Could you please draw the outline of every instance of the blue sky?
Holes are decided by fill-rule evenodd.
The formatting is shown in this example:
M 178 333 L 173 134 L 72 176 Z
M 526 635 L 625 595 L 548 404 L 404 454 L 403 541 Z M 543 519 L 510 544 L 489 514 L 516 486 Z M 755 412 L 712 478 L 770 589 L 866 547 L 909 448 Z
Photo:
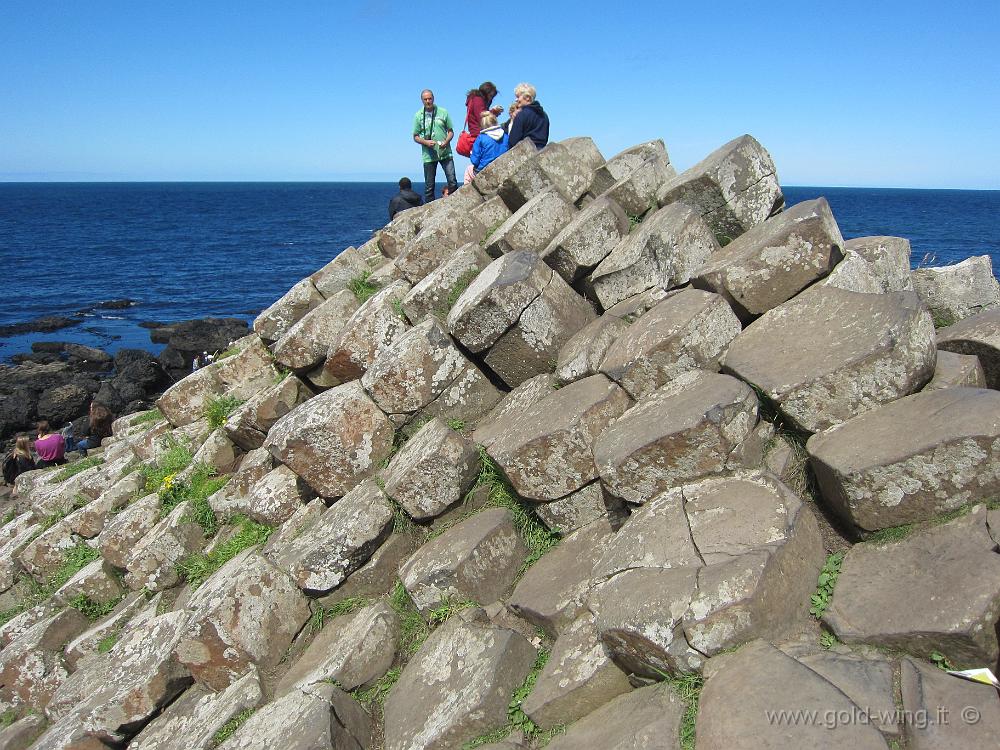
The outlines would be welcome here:
M 810 3 L 520 2 L 477 3 L 319 2 L 146 2 L 0 1 L 0 180 L 328 180 L 420 178 L 419 148 L 409 138 L 421 88 L 431 87 L 460 127 L 466 90 L 490 78 L 507 104 L 518 81 L 531 81 L 551 119 L 553 139 L 589 134 L 606 156 L 654 136 L 664 139 L 674 165 L 681 171 L 733 137 L 750 132 L 772 152 L 783 184 L 1000 189 L 1000 67 L 994 41 L 1000 25 L 1000 2 L 866 2 Z

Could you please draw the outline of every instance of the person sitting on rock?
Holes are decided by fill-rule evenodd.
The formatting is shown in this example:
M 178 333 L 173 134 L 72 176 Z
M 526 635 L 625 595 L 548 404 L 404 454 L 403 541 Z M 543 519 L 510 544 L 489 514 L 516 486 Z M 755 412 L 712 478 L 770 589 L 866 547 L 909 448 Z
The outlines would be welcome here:
M 31 453 L 30 442 L 28 435 L 21 434 L 17 437 L 14 449 L 8 458 L 3 461 L 3 474 L 4 480 L 8 485 L 13 485 L 17 477 L 21 474 L 37 468 Z
M 47 419 L 37 422 L 37 438 L 34 443 L 34 450 L 39 459 L 36 463 L 36 468 L 43 468 L 56 465 L 66 464 L 65 453 L 66 447 L 64 437 L 58 432 L 53 432 Z
M 90 405 L 89 414 L 89 435 L 76 443 L 75 450 L 85 452 L 89 449 L 98 447 L 104 439 L 111 436 L 114 416 L 107 407 L 93 400 Z
M 548 143 L 549 133 L 549 118 L 535 98 L 537 93 L 535 87 L 527 83 L 521 83 L 514 89 L 519 105 L 518 114 L 510 127 L 509 148 L 513 149 L 519 142 L 525 139 L 530 139 L 539 150 Z
M 508 145 L 508 134 L 502 127 L 497 124 L 497 116 L 488 111 L 481 116 L 481 130 L 474 143 L 470 157 L 475 173 L 478 173 L 493 161 L 507 151 Z
M 400 212 L 410 208 L 419 206 L 423 204 L 423 199 L 416 192 L 412 190 L 412 184 L 410 178 L 404 177 L 399 180 L 399 193 L 391 198 L 388 207 L 390 221 Z

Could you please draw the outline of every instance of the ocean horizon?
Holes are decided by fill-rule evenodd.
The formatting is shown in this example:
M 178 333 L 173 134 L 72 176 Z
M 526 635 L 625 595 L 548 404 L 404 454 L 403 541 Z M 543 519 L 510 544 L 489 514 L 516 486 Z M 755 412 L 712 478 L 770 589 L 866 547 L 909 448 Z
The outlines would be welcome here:
M 30 333 L 0 339 L 0 362 L 29 351 L 36 341 L 70 341 L 113 351 L 135 347 L 158 353 L 163 346 L 152 344 L 142 321 L 168 322 L 212 316 L 251 319 L 300 279 L 318 269 L 349 245 L 360 245 L 387 222 L 387 202 L 398 189 L 396 182 L 221 182 L 0 182 L 0 244 L 6 281 L 0 303 L 0 326 L 24 322 L 49 314 L 81 318 L 80 324 L 50 333 Z M 911 265 L 949 265 L 975 255 L 990 255 L 995 270 L 1000 260 L 1000 190 L 783 186 L 788 205 L 825 195 L 845 238 L 875 235 L 903 236 L 912 242 Z M 97 309 L 99 303 L 124 298 L 136 300 L 136 305 L 120 310 Z M 414 189 L 422 194 L 423 183 L 414 182 Z

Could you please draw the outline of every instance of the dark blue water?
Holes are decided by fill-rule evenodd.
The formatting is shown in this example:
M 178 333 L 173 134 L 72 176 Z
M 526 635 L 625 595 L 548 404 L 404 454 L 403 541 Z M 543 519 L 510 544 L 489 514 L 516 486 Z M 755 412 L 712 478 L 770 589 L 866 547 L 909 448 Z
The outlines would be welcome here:
M 387 221 L 386 205 L 397 189 L 395 183 L 0 183 L 0 325 L 51 314 L 70 315 L 108 299 L 133 298 L 140 304 L 125 310 L 90 312 L 80 325 L 48 334 L 30 334 L 0 340 L 0 360 L 30 349 L 31 342 L 44 340 L 75 341 L 115 351 L 123 346 L 157 350 L 139 321 L 173 321 L 209 316 L 232 316 L 250 319 L 300 279 L 319 268 L 347 246 L 360 244 Z M 903 236 L 912 240 L 914 266 L 928 254 L 935 257 L 924 264 L 944 265 L 973 255 L 990 254 L 996 269 L 1000 263 L 1000 191 L 952 191 L 791 187 L 785 189 L 788 204 L 822 195 L 826 196 L 846 238 L 879 234 Z

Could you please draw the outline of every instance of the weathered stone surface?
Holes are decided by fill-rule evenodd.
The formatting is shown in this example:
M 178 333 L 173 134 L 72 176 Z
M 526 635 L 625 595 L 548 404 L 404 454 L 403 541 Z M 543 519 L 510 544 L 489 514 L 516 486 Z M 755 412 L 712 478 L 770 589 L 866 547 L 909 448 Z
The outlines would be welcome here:
M 567 341 L 559 352 L 555 375 L 559 383 L 563 385 L 597 374 L 608 350 L 619 336 L 629 327 L 629 323 L 619 318 L 607 314 L 601 316 L 582 328 Z
M 549 143 L 537 153 L 536 162 L 556 190 L 570 203 L 576 203 L 589 189 L 592 182 L 594 169 L 604 161 L 594 143 L 588 138 L 578 138 L 569 143 L 565 141 Z
M 920 389 L 932 376 L 935 359 L 933 327 L 929 314 L 912 292 L 890 293 L 879 295 L 862 294 L 831 288 L 811 291 L 769 312 L 738 335 L 730 345 L 722 369 L 757 387 L 777 406 L 784 418 L 806 432 L 820 431 Z
M 347 578 L 342 585 L 317 601 L 321 606 L 331 607 L 347 598 L 356 597 L 367 599 L 377 598 L 390 593 L 398 579 L 398 572 L 403 563 L 413 554 L 420 545 L 422 538 L 417 534 L 403 532 L 391 534 L 387 540 L 373 553 L 371 559 Z
M 689 288 L 670 295 L 622 333 L 609 348 L 600 368 L 601 372 L 618 383 L 636 399 L 659 388 L 684 373 L 694 370 L 718 371 L 720 359 L 730 343 L 742 330 L 741 323 L 721 296 Z
M 274 458 L 268 450 L 261 448 L 249 452 L 242 458 L 236 471 L 222 488 L 208 498 L 208 502 L 218 517 L 227 519 L 238 513 L 245 513 L 248 509 L 248 498 L 253 487 L 269 473 L 275 466 Z
M 937 345 L 939 349 L 961 354 L 976 355 L 984 371 L 988 387 L 1000 391 L 1000 309 L 993 309 L 971 317 L 937 332 Z
M 314 497 L 314 493 L 307 483 L 286 466 L 281 465 L 269 472 L 252 486 L 247 496 L 228 506 L 227 511 L 241 513 L 258 522 L 275 527 L 281 525 L 303 505 Z
M 557 735 L 547 747 L 551 750 L 676 750 L 680 747 L 678 739 L 681 721 L 685 711 L 685 705 L 667 685 L 653 685 L 621 695 L 570 726 L 565 734 Z
M 273 365 L 270 351 L 257 336 L 253 336 L 239 353 L 216 361 L 192 373 L 166 391 L 157 401 L 157 406 L 166 418 L 175 426 L 183 426 L 200 419 L 208 400 L 226 395 L 245 401 L 260 390 L 271 385 L 278 374 Z
M 609 424 L 633 405 L 632 399 L 620 388 L 602 375 L 596 375 L 573 383 L 544 398 L 518 414 L 512 414 L 497 428 L 499 435 L 487 448 L 489 455 L 502 469 L 520 496 L 540 501 L 555 500 L 574 492 L 598 477 L 592 451 L 595 439 L 608 428 Z
M 654 678 L 657 670 L 668 672 L 700 670 L 705 658 L 758 637 L 771 637 L 799 626 L 824 557 L 816 518 L 786 486 L 764 472 L 740 472 L 670 489 L 631 515 L 593 570 L 605 580 L 588 600 L 603 642 L 622 668 Z
M 68 524 L 63 520 L 56 523 L 44 531 L 33 541 L 24 546 L 17 559 L 23 569 L 37 580 L 41 582 L 54 574 L 63 563 L 65 552 L 74 547 L 80 540 L 74 536 Z
M 900 689 L 908 746 L 916 750 L 944 750 L 948 748 L 970 748 L 989 747 L 1000 734 L 1000 700 L 993 686 L 956 679 L 937 668 L 905 657 L 900 663 Z
M 502 421 L 528 407 L 558 389 L 558 384 L 554 375 L 550 373 L 543 373 L 527 380 L 504 396 L 492 411 L 479 421 L 473 436 L 476 443 L 487 446 L 497 438 L 501 430 L 495 426 Z
M 127 556 L 138 543 L 158 523 L 161 504 L 159 496 L 154 493 L 145 496 L 130 504 L 107 523 L 97 540 L 102 557 L 110 564 L 118 568 L 125 569 Z
M 411 323 L 417 324 L 431 314 L 443 320 L 458 297 L 476 275 L 493 261 L 477 243 L 467 243 L 456 250 L 434 270 L 417 283 L 403 299 L 402 308 Z
M 404 669 L 385 703 L 385 750 L 413 750 L 435 748 L 459 748 L 465 742 L 506 723 L 511 692 L 521 684 L 531 667 L 536 654 L 530 643 L 519 634 L 484 623 L 479 618 L 458 616 L 452 618 L 434 632 Z
M 273 667 L 280 661 L 290 643 L 310 614 L 306 599 L 289 576 L 250 548 L 230 560 L 195 591 L 186 602 L 186 611 L 179 613 L 187 624 L 176 650 L 178 659 L 200 683 L 216 691 L 224 689 L 245 673 L 249 666 Z
M 308 277 L 299 281 L 279 299 L 258 315 L 253 324 L 253 329 L 264 341 L 273 342 L 281 338 L 297 322 L 309 312 L 324 302 L 325 298 Z
M 461 418 L 474 419 L 499 400 L 500 395 L 476 366 L 463 355 L 442 325 L 435 317 L 429 317 L 399 338 L 378 357 L 366 373 L 361 382 L 376 404 L 397 424 L 403 424 L 416 413 L 426 409 L 450 390 L 452 398 L 458 396 L 462 401 L 454 407 L 465 411 Z M 447 409 L 449 404 L 442 402 L 438 407 Z
M 87 501 L 97 497 L 101 489 L 103 474 L 100 466 L 95 466 L 61 482 L 54 482 L 34 488 L 30 494 L 30 505 L 37 519 L 41 520 L 53 516 L 63 516 L 79 505 L 81 497 Z
M 373 271 L 368 278 L 368 282 L 378 287 L 384 287 L 401 280 L 405 280 L 406 278 L 401 269 L 390 260 L 386 260 L 383 264 L 379 266 Z
M 602 166 L 606 163 L 604 158 L 600 151 L 592 139 L 586 136 L 574 136 L 558 142 L 564 147 L 578 160 L 582 162 L 592 171 Z
M 549 529 L 564 535 L 583 527 L 599 519 L 607 519 L 614 525 L 619 525 L 627 515 L 621 500 L 610 495 L 599 481 L 595 481 L 564 497 L 554 501 L 537 504 L 534 508 L 535 513 Z
M 42 532 L 42 525 L 33 522 L 33 516 L 29 513 L 24 513 L 4 527 L 8 534 L 17 533 L 6 538 L 0 546 L 0 592 L 9 590 L 15 582 L 20 571 L 19 556 L 22 550 Z
M 500 196 L 497 195 L 486 200 L 472 211 L 473 216 L 486 228 L 486 236 L 494 231 L 508 219 L 512 214 L 511 210 L 505 204 Z
M 662 139 L 654 139 L 626 149 L 615 155 L 604 164 L 595 166 L 591 191 L 596 197 L 610 189 L 620 180 L 624 178 L 650 158 L 658 157 L 662 162 L 669 163 L 669 157 Z
M 256 712 L 227 740 L 219 746 L 219 750 L 271 750 L 279 747 L 283 750 L 359 750 L 370 747 L 373 728 L 370 718 L 352 697 L 334 685 L 319 684 L 302 691 L 295 690 L 268 704 Z
M 363 479 L 374 472 L 379 462 L 390 453 L 394 431 L 392 423 L 368 396 L 360 383 L 351 382 L 334 388 L 315 397 L 278 420 L 271 429 L 264 444 L 274 457 L 289 467 L 322 496 L 338 497 L 346 494 Z
M 53 594 L 53 601 L 67 604 L 80 596 L 85 596 L 99 604 L 110 604 L 115 603 L 122 598 L 125 592 L 116 576 L 112 574 L 102 559 L 98 558 L 85 566 L 76 573 Z
M 0 648 L 4 648 L 20 637 L 36 624 L 57 614 L 62 607 L 62 603 L 50 599 L 28 609 L 20 614 L 15 616 L 0 627 Z
M 552 238 L 540 255 L 569 283 L 574 283 L 604 260 L 629 233 L 629 220 L 619 205 L 609 198 L 601 197 L 576 214 L 562 230 Z
M 649 289 L 668 289 L 685 284 L 716 254 L 720 252 L 719 246 L 706 223 L 693 209 L 684 204 L 675 204 L 654 212 L 624 238 L 594 270 L 591 279 L 594 292 L 603 308 L 607 309 L 626 299 Z
M 114 650 L 114 656 L 95 660 L 71 675 L 54 695 L 45 713 L 55 722 L 38 741 L 37 748 L 97 747 L 97 743 L 89 745 L 84 741 L 87 736 L 112 744 L 121 742 L 124 736 L 131 734 L 190 684 L 191 679 L 186 669 L 174 659 L 173 652 L 188 617 L 185 612 L 170 612 L 151 620 L 119 641 Z
M 486 240 L 485 251 L 491 256 L 496 258 L 508 253 L 520 251 L 530 251 L 540 255 L 556 235 L 571 223 L 577 214 L 576 210 L 556 189 L 546 189 L 535 195 L 517 209 L 514 214 Z
M 434 418 L 420 429 L 407 443 L 392 460 L 387 471 L 385 490 L 412 518 L 422 519 L 436 516 L 461 499 L 479 474 L 480 462 L 475 444 L 452 429 L 440 419 Z
M 432 272 L 439 266 L 458 248 L 470 242 L 479 243 L 485 235 L 486 229 L 471 212 L 462 209 L 460 205 L 445 201 L 444 206 L 432 220 L 424 224 L 415 238 L 406 244 L 394 263 L 411 284 L 415 284 Z M 407 288 L 401 298 L 411 290 Z
M 936 364 L 933 377 L 922 390 L 925 392 L 956 387 L 985 388 L 986 384 L 985 374 L 976 355 L 964 355 L 942 350 L 938 350 L 936 358 Z
M 325 374 L 342 382 L 346 382 L 361 377 L 378 355 L 409 328 L 409 324 L 396 311 L 394 305 L 400 303 L 410 290 L 410 285 L 403 281 L 397 281 L 377 293 L 360 306 L 344 325 L 339 335 L 330 347 L 324 367 Z
M 823 619 L 844 643 L 867 643 L 924 655 L 937 650 L 960 668 L 995 664 L 998 654 L 996 626 L 1000 617 L 1000 557 L 986 527 L 986 509 L 981 507 L 967 516 L 914 534 L 898 542 L 881 546 L 870 544 L 855 544 L 845 557 L 831 603 Z
M 229 416 L 223 426 L 230 440 L 244 450 L 248 451 L 260 448 L 268 432 L 275 422 L 314 395 L 313 390 L 294 375 L 289 375 L 279 382 L 260 392 L 236 408 Z
M 234 471 L 243 453 L 227 436 L 224 428 L 220 427 L 211 432 L 193 457 L 192 464 L 197 465 L 205 465 L 214 469 L 220 474 L 228 474 Z
M 125 567 L 128 571 L 126 582 L 131 590 L 145 588 L 152 592 L 168 589 L 181 582 L 175 565 L 185 557 L 201 549 L 204 542 L 204 535 L 200 526 L 186 517 L 190 513 L 188 501 L 180 504 L 138 541 L 126 556 Z
M 746 232 L 711 257 L 691 281 L 695 286 L 722 294 L 742 319 L 748 321 L 789 300 L 809 285 L 828 274 L 843 257 L 844 241 L 825 197 L 814 200 L 802 202 Z
M 599 639 L 591 616 L 585 614 L 559 637 L 545 666 L 539 675 L 532 691 L 522 704 L 522 709 L 536 724 L 544 729 L 573 722 L 599 708 L 610 700 L 631 690 L 628 678 L 610 659 Z
M 948 326 L 981 312 L 1000 307 L 1000 283 L 994 275 L 990 255 L 972 256 L 956 264 L 939 267 L 922 267 L 914 270 L 911 275 L 914 288 L 918 295 L 931 311 L 940 326 Z
M 727 467 L 730 457 L 741 443 L 750 436 L 757 422 L 758 400 L 749 386 L 725 375 L 696 371 L 680 376 L 664 387 L 650 394 L 608 427 L 597 438 L 593 447 L 594 462 L 603 482 L 613 494 L 633 503 L 643 503 L 663 491 L 682 483 L 721 471 Z
M 861 256 L 871 267 L 872 275 L 877 283 L 879 293 L 902 291 L 913 291 L 910 260 L 911 250 L 909 241 L 903 238 L 886 236 L 874 236 L 849 239 L 845 243 L 845 254 L 855 253 Z
M 810 437 L 806 446 L 825 502 L 846 521 L 868 531 L 926 520 L 968 504 L 1000 495 L 1000 392 L 988 389 L 950 388 L 907 396 Z
M 856 292 L 871 294 L 878 294 L 883 293 L 880 280 L 876 277 L 873 265 L 864 259 L 859 253 L 844 248 L 844 257 L 832 269 L 828 275 L 816 282 L 816 287 L 823 287 L 830 286 Z
M 527 554 L 527 550 L 512 522 L 510 510 L 496 508 L 479 512 L 423 545 L 400 569 L 400 579 L 419 610 L 425 614 L 447 599 L 470 600 L 481 603 L 490 603 L 501 597 L 513 582 Z
M 310 593 L 325 593 L 339 585 L 355 570 L 365 563 L 390 533 L 393 520 L 393 510 L 384 493 L 374 482 L 369 480 L 361 483 L 326 510 L 316 522 L 275 552 L 277 565 L 287 572 L 299 587 Z
M 30 714 L 17 720 L 0 731 L 0 750 L 27 750 L 45 729 L 46 723 L 43 717 L 35 714 Z
M 43 711 L 48 705 L 57 689 L 68 677 L 68 672 L 59 656 L 64 644 L 87 628 L 87 619 L 74 609 L 68 608 L 34 625 L 0 652 L 0 698 L 22 702 L 36 711 Z
M 555 188 L 550 177 L 542 168 L 539 158 L 539 152 L 524 160 L 513 170 L 499 186 L 498 195 L 510 210 L 515 213 L 534 198 L 547 191 L 558 192 Z
M 359 305 L 356 297 L 351 291 L 344 289 L 336 293 L 298 320 L 277 342 L 273 348 L 276 361 L 286 367 L 296 370 L 306 370 L 321 364 L 325 359 L 330 348 L 351 316 L 355 313 Z
M 139 622 L 136 616 L 151 602 L 142 591 L 129 593 L 110 615 L 94 624 L 67 644 L 64 651 L 66 664 L 74 671 L 81 667 L 83 660 L 98 653 L 101 642 L 106 638 L 113 635 L 120 639 L 120 635 L 142 625 L 145 621 Z
M 353 247 L 347 247 L 322 268 L 311 275 L 309 279 L 324 298 L 329 299 L 347 288 L 349 281 L 373 269 L 366 255 Z M 409 224 L 419 216 L 419 212 L 408 212 L 415 215 L 408 215 L 404 221 L 402 214 L 383 231 L 380 240 L 395 227 L 401 227 L 404 223 Z
M 606 519 L 598 519 L 569 535 L 528 569 L 517 585 L 508 602 L 511 610 L 553 638 L 569 628 L 585 611 L 584 606 L 586 595 L 593 584 L 594 566 L 614 538 L 613 529 Z
M 252 668 L 247 674 L 219 693 L 214 693 L 201 686 L 194 686 L 186 692 L 143 730 L 128 746 L 130 750 L 167 750 L 182 747 L 186 750 L 209 750 L 215 746 L 215 735 L 226 723 L 245 710 L 254 709 L 265 701 L 257 671 Z
M 483 170 L 476 174 L 471 184 L 486 199 L 496 196 L 502 184 L 512 175 L 527 161 L 535 157 L 537 150 L 530 139 L 526 139 L 489 164 Z
M 669 162 L 665 152 L 661 153 L 654 151 L 652 155 L 630 170 L 603 194 L 612 199 L 630 216 L 641 216 L 657 206 L 656 195 L 660 188 L 676 176 L 676 171 Z
M 696 729 L 699 746 L 725 748 L 821 748 L 828 749 L 848 747 L 876 750 L 887 750 L 888 744 L 860 706 L 819 674 L 765 642 L 759 641 L 743 647 L 738 652 L 720 657 L 701 694 Z M 815 721 L 797 720 L 792 717 L 812 712 L 819 718 Z M 762 689 L 762 675 L 766 675 L 767 689 Z
M 399 634 L 398 616 L 386 602 L 380 601 L 353 613 L 335 618 L 328 623 L 283 677 L 275 689 L 275 694 L 280 696 L 294 689 L 304 689 L 319 682 L 334 681 L 345 691 L 372 685 L 391 667 L 396 654 L 396 644 Z

